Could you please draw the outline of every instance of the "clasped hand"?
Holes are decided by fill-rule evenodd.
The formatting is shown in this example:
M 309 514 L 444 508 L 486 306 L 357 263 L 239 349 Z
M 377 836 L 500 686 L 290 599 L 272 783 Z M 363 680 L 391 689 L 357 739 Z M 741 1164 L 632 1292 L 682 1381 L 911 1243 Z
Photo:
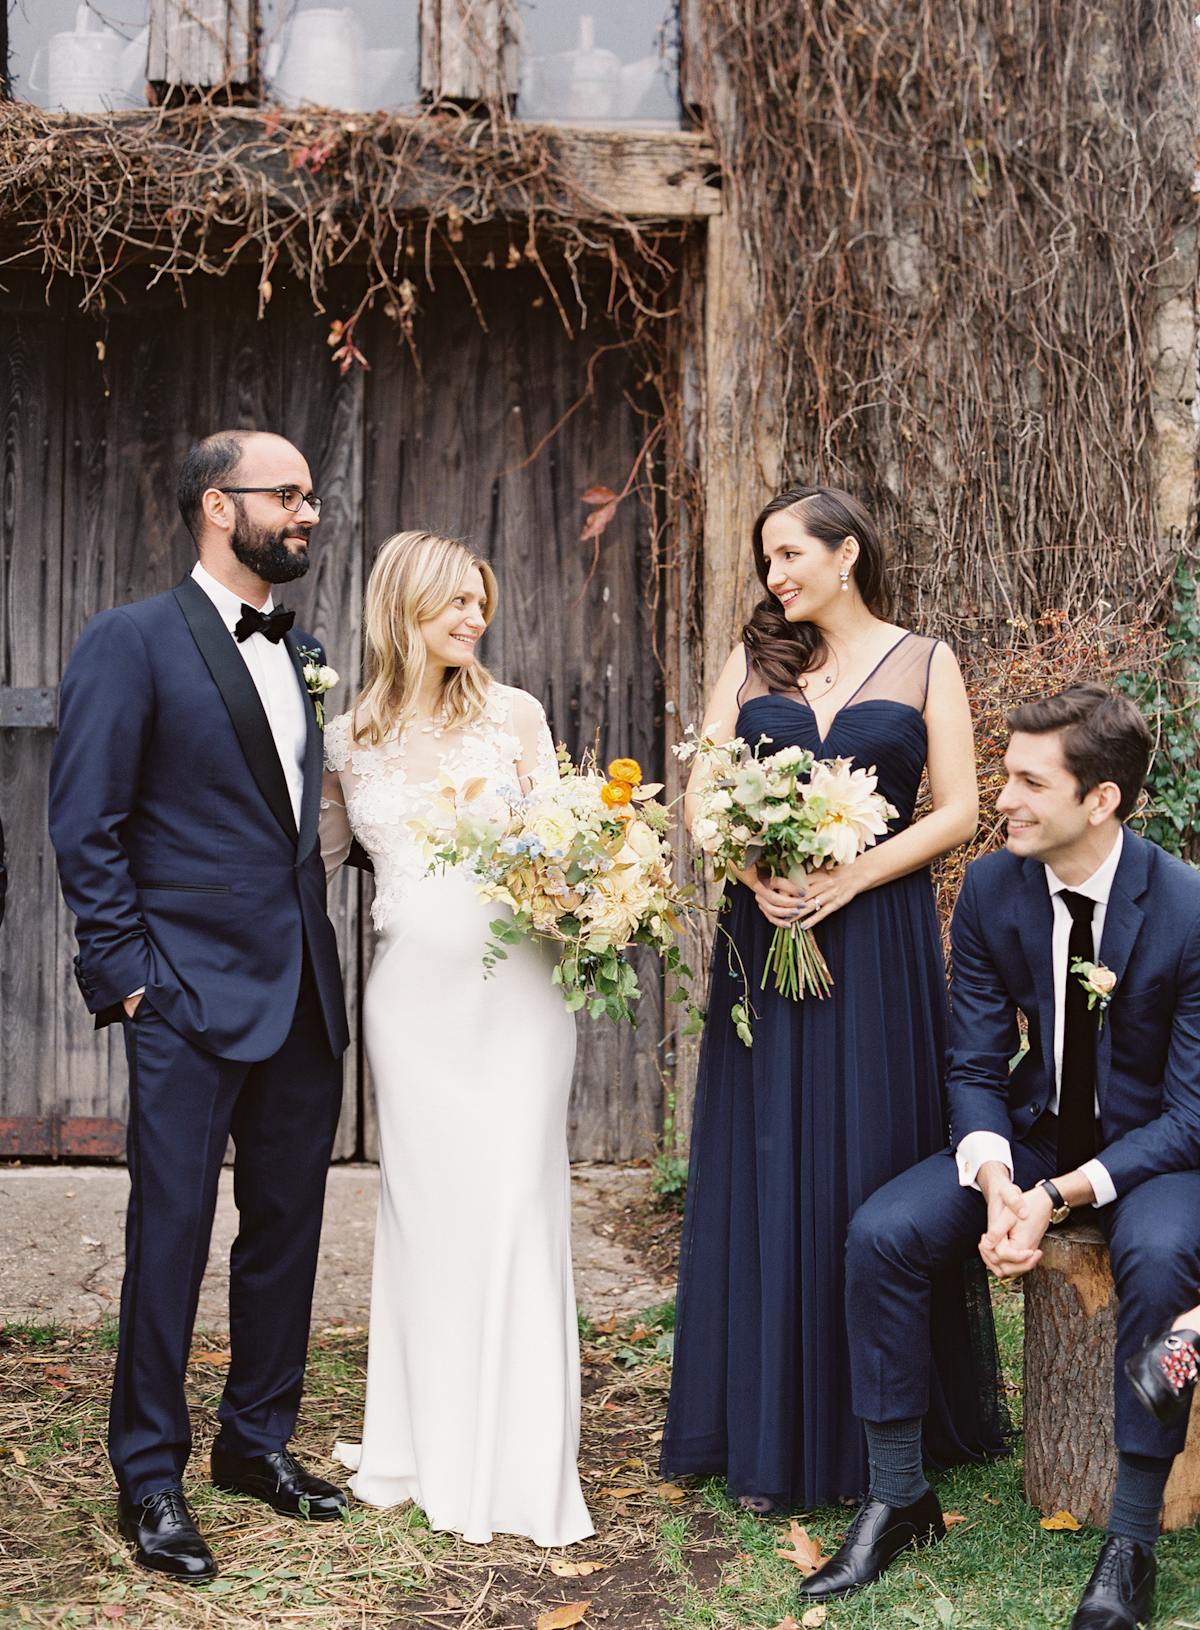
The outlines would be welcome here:
M 986 1193 L 988 1205 L 988 1226 L 979 1243 L 980 1256 L 997 1279 L 1018 1277 L 1031 1270 L 1042 1258 L 1040 1243 L 1050 1222 L 1051 1204 L 1049 1196 L 1040 1185 L 1028 1191 L 1022 1191 L 1006 1176 L 990 1183 Z
M 799 884 L 783 876 L 760 875 L 755 868 L 736 874 L 755 894 L 760 910 L 774 927 L 802 926 L 809 929 L 846 905 L 858 893 L 851 864 L 809 872 Z

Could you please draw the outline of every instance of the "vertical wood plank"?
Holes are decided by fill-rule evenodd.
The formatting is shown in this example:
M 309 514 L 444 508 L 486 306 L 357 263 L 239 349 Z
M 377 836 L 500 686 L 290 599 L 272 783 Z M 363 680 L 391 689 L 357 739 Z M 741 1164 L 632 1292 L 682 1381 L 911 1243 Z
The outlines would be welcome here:
M 0 402 L 3 412 L 0 487 L 0 683 L 7 687 L 56 686 L 59 676 L 58 608 L 60 590 L 62 457 L 63 350 L 61 318 L 47 306 L 44 290 L 31 274 L 9 273 L 0 303 L 4 342 L 0 349 Z M 30 1118 L 48 1127 L 55 1096 L 56 915 L 59 891 L 46 820 L 47 774 L 55 735 L 48 729 L 0 729 L 0 817 L 5 825 L 8 878 L 7 914 L 0 932 L 0 1119 Z
M 258 19 L 257 0 L 150 0 L 147 79 L 179 86 L 213 87 L 231 83 L 245 84 L 254 80 Z
M 312 562 L 307 576 L 281 590 L 280 599 L 297 610 L 297 624 L 320 640 L 341 681 L 325 698 L 328 718 L 344 710 L 359 688 L 363 581 L 363 373 L 356 367 L 341 377 L 326 342 L 331 317 L 314 314 L 305 290 L 285 285 L 282 294 L 287 340 L 284 350 L 281 430 L 305 455 L 323 507 L 310 547 Z M 351 1041 L 344 1058 L 343 1107 L 333 1152 L 335 1159 L 354 1158 L 360 1146 L 360 889 L 358 872 L 344 867 L 330 884 L 329 910 L 338 938 Z M 332 279 L 325 299 L 330 311 L 352 312 L 361 296 L 362 274 L 354 273 Z

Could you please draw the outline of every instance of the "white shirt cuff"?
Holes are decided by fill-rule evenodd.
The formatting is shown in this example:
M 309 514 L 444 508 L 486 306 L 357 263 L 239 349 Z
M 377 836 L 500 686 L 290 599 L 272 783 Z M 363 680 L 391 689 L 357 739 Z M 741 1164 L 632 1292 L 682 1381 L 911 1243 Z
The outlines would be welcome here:
M 1080 1173 L 1088 1179 L 1094 1192 L 1095 1203 L 1098 1207 L 1110 1204 L 1116 1200 L 1117 1194 L 1111 1178 L 1107 1170 L 1098 1159 L 1090 1159 L 1078 1168 Z
M 145 994 L 146 987 L 144 985 L 129 993 L 124 1000 L 129 1000 L 135 997 L 141 996 Z
M 1011 1149 L 1008 1141 L 999 1135 L 982 1129 L 966 1135 L 958 1145 L 955 1155 L 960 1185 L 978 1190 L 976 1176 L 980 1166 L 990 1160 L 997 1160 L 1006 1167 L 1011 1180 L 1013 1169 Z

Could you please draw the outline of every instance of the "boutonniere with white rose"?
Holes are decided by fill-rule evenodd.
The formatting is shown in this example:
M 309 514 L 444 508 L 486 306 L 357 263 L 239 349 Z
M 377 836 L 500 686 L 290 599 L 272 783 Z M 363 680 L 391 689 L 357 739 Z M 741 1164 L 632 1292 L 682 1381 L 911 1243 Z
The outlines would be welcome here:
M 1118 976 L 1101 962 L 1095 963 L 1076 958 L 1071 964 L 1070 972 L 1078 978 L 1087 996 L 1089 1011 L 1099 1005 L 1098 1028 L 1102 1030 L 1105 1012 L 1113 994 Z
M 313 700 L 318 727 L 324 730 L 324 707 L 321 698 L 340 681 L 337 671 L 319 661 L 320 650 L 298 647 L 298 653 L 302 662 L 302 674 L 305 685 Z

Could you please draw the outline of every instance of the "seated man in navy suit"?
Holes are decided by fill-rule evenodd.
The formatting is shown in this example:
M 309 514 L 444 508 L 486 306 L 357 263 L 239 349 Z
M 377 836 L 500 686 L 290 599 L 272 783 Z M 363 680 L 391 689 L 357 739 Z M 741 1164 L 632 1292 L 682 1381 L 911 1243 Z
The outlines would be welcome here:
M 179 480 L 179 510 L 198 547 L 199 563 L 173 591 L 99 614 L 83 631 L 65 671 L 50 794 L 50 822 L 65 900 L 77 917 L 78 982 L 97 1023 L 122 1022 L 129 1066 L 128 1159 L 131 1183 L 118 1351 L 110 1412 L 109 1451 L 119 1487 L 119 1522 L 141 1565 L 192 1583 L 213 1577 L 216 1565 L 183 1500 L 182 1478 L 192 1445 L 183 1381 L 224 1153 L 232 1132 L 239 1231 L 230 1256 L 230 1362 L 210 1464 L 214 1483 L 259 1498 L 289 1516 L 336 1520 L 347 1502 L 339 1488 L 309 1474 L 287 1451 L 302 1391 L 326 1175 L 341 1104 L 341 1055 L 349 1041 L 336 942 L 325 908 L 325 881 L 317 837 L 322 761 L 322 732 L 303 673 L 317 642 L 292 631 L 293 613 L 273 607 L 271 587 L 303 575 L 320 507 L 304 457 L 281 436 L 234 431 L 211 436 L 188 452 Z
M 1125 1630 L 1151 1621 L 1161 1503 L 1172 1460 L 1185 1444 L 1186 1411 L 1165 1425 L 1138 1406 L 1125 1364 L 1193 1301 L 1200 1274 L 1200 874 L 1124 827 L 1148 770 L 1152 742 L 1138 709 L 1097 684 L 1081 683 L 1013 710 L 998 812 L 1007 818 L 1007 847 L 969 865 L 952 923 L 951 1147 L 877 1190 L 852 1219 L 847 1248 L 847 1298 L 854 1400 L 868 1438 L 872 1486 L 839 1551 L 799 1588 L 805 1600 L 844 1596 L 874 1581 L 900 1551 L 944 1536 L 941 1507 L 921 1471 L 921 1420 L 929 1405 L 928 1327 L 930 1274 L 977 1249 L 997 1277 L 1022 1275 L 1036 1264 L 1047 1228 L 1088 1207 L 1107 1237 L 1119 1307 L 1114 1384 L 1118 1478 L 1105 1542 L 1071 1630 Z M 1009 1073 L 1020 1044 L 1018 1014 L 1027 1020 L 1028 1049 Z

